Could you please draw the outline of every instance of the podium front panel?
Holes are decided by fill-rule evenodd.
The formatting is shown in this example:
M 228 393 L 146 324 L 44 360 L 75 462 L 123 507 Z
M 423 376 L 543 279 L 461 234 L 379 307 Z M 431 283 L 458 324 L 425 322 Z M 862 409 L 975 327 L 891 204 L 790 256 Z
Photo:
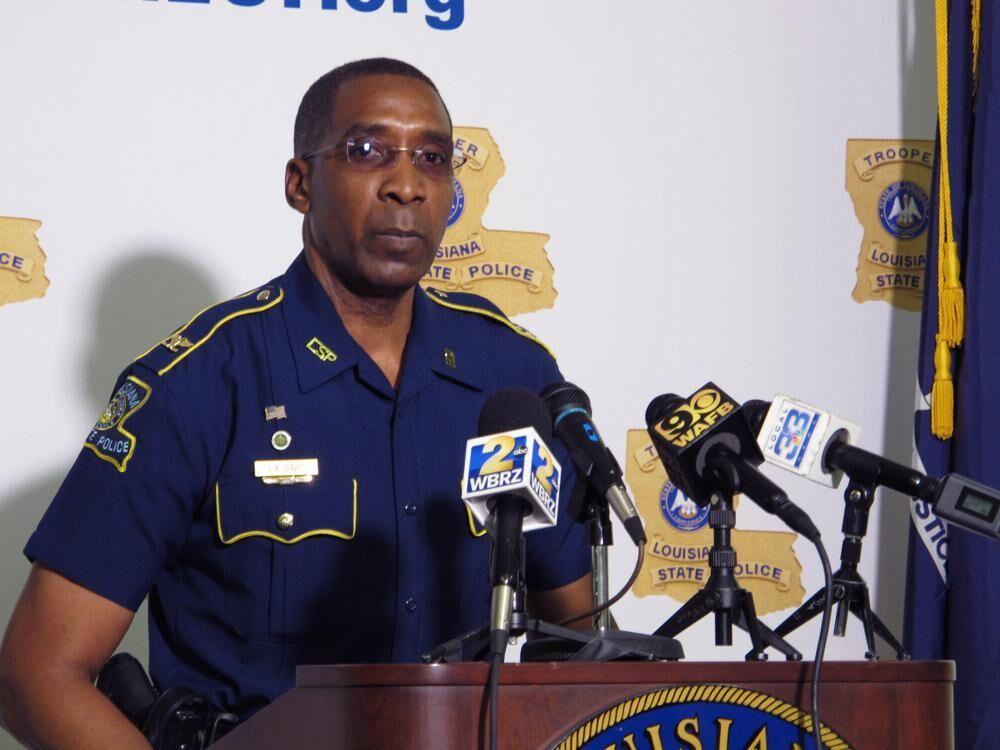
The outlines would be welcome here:
M 272 748 L 371 750 L 378 748 L 421 748 L 471 750 L 485 746 L 487 664 L 302 666 L 297 669 L 297 686 L 213 746 L 222 750 Z M 694 690 L 698 686 L 734 686 L 743 690 L 724 693 L 733 706 L 736 697 L 786 716 L 808 714 L 811 663 L 770 662 L 564 663 L 504 664 L 500 676 L 500 745 L 507 750 L 582 748 L 594 744 L 581 742 L 609 709 L 624 704 L 631 712 L 618 710 L 617 715 L 635 714 L 638 702 L 627 700 L 666 688 L 692 686 L 683 696 L 723 695 L 722 691 Z M 950 662 L 828 662 L 821 669 L 821 721 L 840 741 L 829 745 L 860 750 L 907 750 L 918 747 L 946 750 L 953 747 L 952 689 L 955 666 Z M 700 736 L 688 719 L 686 725 L 658 727 L 663 748 L 692 748 L 696 745 L 686 737 Z M 739 724 L 741 712 L 732 708 L 725 730 L 734 740 L 729 750 L 744 750 L 734 739 L 748 728 Z M 717 737 L 704 721 L 699 727 L 705 750 L 717 750 Z M 638 750 L 655 746 L 650 732 L 635 733 L 630 742 Z M 772 742 L 770 750 L 795 750 Z M 610 747 L 632 750 L 627 741 Z M 801 747 L 813 747 L 807 737 Z M 645 699 L 639 709 L 654 702 Z

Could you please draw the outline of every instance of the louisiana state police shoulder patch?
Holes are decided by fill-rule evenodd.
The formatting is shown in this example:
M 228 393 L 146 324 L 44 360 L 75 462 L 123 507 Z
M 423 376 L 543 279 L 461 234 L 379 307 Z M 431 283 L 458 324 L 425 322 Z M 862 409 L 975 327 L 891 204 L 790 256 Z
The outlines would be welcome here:
M 130 375 L 113 395 L 108 405 L 98 419 L 85 441 L 85 446 L 100 458 L 112 464 L 121 472 L 125 472 L 128 462 L 134 454 L 136 446 L 136 437 L 125 428 L 125 422 L 146 403 L 151 392 L 150 386 L 134 376 Z

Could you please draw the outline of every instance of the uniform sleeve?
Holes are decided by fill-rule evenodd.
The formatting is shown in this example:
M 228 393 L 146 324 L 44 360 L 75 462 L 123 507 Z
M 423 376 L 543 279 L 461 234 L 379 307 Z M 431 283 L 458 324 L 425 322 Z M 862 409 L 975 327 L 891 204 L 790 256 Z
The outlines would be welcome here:
M 591 565 L 586 526 L 573 520 L 567 511 L 577 476 L 567 451 L 560 441 L 555 440 L 552 448 L 562 469 L 563 477 L 559 493 L 559 511 L 556 526 L 531 532 L 525 536 L 526 548 L 526 567 L 525 576 L 527 588 L 536 591 L 551 590 L 576 581 L 591 571 Z M 546 386 L 564 380 L 554 360 L 547 355 L 542 358 L 537 387 L 539 391 Z
M 164 381 L 137 364 L 122 374 L 109 404 L 85 439 L 83 449 L 23 551 L 29 560 L 45 565 L 82 586 L 133 611 L 139 607 L 164 564 L 180 551 L 207 485 L 207 459 L 197 436 L 189 430 L 179 404 Z

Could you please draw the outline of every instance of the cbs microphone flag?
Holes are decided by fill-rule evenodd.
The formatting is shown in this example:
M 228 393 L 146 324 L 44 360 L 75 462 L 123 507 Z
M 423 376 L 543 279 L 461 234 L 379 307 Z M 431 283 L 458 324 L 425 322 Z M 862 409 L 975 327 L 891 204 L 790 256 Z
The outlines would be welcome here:
M 1000 188 L 1000 131 L 995 124 L 1000 114 L 1000 94 L 995 83 L 1000 75 L 1000 14 L 983 4 L 982 19 L 973 19 L 980 4 L 955 2 L 947 13 L 947 28 L 938 23 L 939 69 L 948 73 L 939 85 L 945 120 L 939 123 L 940 142 L 937 153 L 947 153 L 947 167 L 942 173 L 940 156 L 936 159 L 932 219 L 928 237 L 926 290 L 921 329 L 915 435 L 917 467 L 935 477 L 954 471 L 996 488 L 1000 486 L 1000 335 L 1000 212 L 996 209 Z M 1000 544 L 955 527 L 946 527 L 925 502 L 912 503 L 904 634 L 904 643 L 915 659 L 955 659 L 957 666 L 954 712 L 955 746 L 967 750 L 995 750 L 1000 732 L 1000 711 L 996 711 L 1000 683 Z M 947 407 L 947 377 L 954 383 L 953 437 L 944 440 L 932 434 L 931 393 L 939 400 L 936 408 Z M 956 242 L 965 296 L 964 305 L 957 305 L 953 249 L 939 244 L 938 237 Z M 953 348 L 955 323 L 964 312 L 964 343 Z M 939 304 L 952 305 L 950 319 L 939 318 Z M 973 45 L 973 27 L 979 29 L 979 45 Z M 943 432 L 939 411 L 936 432 Z M 944 53 L 948 66 L 940 65 Z

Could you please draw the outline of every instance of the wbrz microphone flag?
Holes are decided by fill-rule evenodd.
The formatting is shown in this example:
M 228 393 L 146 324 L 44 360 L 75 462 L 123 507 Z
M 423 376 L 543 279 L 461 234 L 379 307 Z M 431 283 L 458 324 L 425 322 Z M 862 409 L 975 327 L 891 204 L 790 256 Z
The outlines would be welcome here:
M 962 346 L 951 350 L 955 396 L 954 437 L 944 441 L 931 434 L 929 406 L 935 372 L 934 358 L 938 328 L 938 224 L 940 147 L 935 167 L 935 191 L 929 235 L 918 376 L 919 395 L 915 420 L 915 439 L 921 471 L 939 477 L 951 470 L 993 487 L 1000 487 L 1000 298 L 1000 212 L 996 209 L 1000 188 L 1000 89 L 1000 16 L 994 3 L 982 3 L 977 85 L 974 81 L 970 14 L 977 3 L 949 2 L 947 139 L 952 217 L 965 289 L 965 337 Z M 942 523 L 924 502 L 913 503 L 903 643 L 916 659 L 948 658 L 957 661 L 954 714 L 955 747 L 965 750 L 995 750 L 1000 734 L 1000 571 L 1000 543 Z
M 528 500 L 531 513 L 524 518 L 523 530 L 527 532 L 541 527 L 555 525 L 557 519 L 561 466 L 545 443 L 533 428 L 529 427 L 508 432 L 474 438 L 467 441 L 465 465 L 462 481 L 462 497 L 478 523 L 485 525 L 490 512 L 489 499 L 502 494 L 518 495 Z

